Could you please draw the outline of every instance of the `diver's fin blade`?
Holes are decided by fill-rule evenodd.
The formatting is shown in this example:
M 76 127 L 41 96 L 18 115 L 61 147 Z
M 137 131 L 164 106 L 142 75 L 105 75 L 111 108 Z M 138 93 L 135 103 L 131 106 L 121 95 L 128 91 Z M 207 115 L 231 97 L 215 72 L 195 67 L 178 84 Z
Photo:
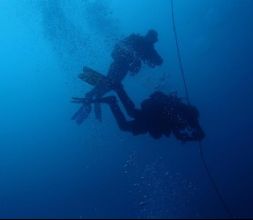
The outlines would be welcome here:
M 85 82 L 93 86 L 96 86 L 97 85 L 102 81 L 106 80 L 106 76 L 105 76 L 102 74 L 86 66 L 83 69 L 83 74 L 82 72 L 79 76 L 79 80 L 80 79 Z
M 97 102 L 94 104 L 95 110 L 94 108 L 96 119 L 101 122 L 102 122 L 102 113 L 101 104 Z
M 81 112 L 83 108 L 83 107 L 84 106 L 80 107 L 78 111 L 75 112 L 71 119 L 72 120 L 76 120 L 76 118 L 77 118 L 80 113 L 81 115 Z
M 85 104 L 72 116 L 72 120 L 76 121 L 77 124 L 80 125 L 87 119 L 91 111 L 91 104 Z

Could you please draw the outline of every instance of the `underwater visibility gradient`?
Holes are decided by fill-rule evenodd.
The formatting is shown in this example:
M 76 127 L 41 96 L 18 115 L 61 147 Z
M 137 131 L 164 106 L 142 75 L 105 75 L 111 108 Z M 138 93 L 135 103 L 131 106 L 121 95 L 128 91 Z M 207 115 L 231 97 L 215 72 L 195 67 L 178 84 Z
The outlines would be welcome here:
M 147 218 L 204 218 L 253 217 L 253 70 L 253 0 L 68 0 L 0 0 L 0 192 L 0 218 Z M 145 65 L 137 75 L 128 75 L 123 82 L 126 91 L 137 106 L 153 92 L 161 91 L 167 94 L 174 92 L 180 97 L 185 98 L 185 84 L 187 87 L 190 101 L 200 111 L 200 123 L 206 135 L 200 146 L 198 142 L 182 143 L 172 136 L 156 140 L 147 134 L 138 136 L 120 130 L 108 106 L 102 105 L 102 122 L 97 121 L 93 113 L 79 126 L 70 119 L 79 106 L 71 103 L 71 97 L 82 97 L 93 87 L 77 78 L 86 65 L 105 75 L 112 61 L 111 52 L 118 41 L 133 33 L 144 35 L 151 29 L 155 29 L 159 35 L 155 47 L 164 60 L 161 66 L 152 69 Z

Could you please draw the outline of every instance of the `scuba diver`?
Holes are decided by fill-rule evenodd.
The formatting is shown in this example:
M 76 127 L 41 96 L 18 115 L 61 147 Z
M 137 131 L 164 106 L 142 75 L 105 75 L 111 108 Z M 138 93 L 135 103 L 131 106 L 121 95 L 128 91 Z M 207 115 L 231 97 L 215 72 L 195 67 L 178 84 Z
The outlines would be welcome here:
M 118 105 L 117 100 L 115 96 L 110 96 L 97 99 L 92 101 L 95 102 L 108 104 L 116 120 L 119 127 L 122 131 L 130 132 L 134 135 L 137 135 L 149 133 L 153 138 L 158 139 L 164 135 L 168 138 L 172 133 L 179 140 L 183 142 L 192 141 L 201 141 L 206 136 L 199 124 L 198 118 L 199 116 L 198 110 L 193 106 L 186 104 L 174 94 L 167 95 L 161 92 L 155 92 L 147 99 L 141 103 L 141 108 L 137 109 L 132 101 L 128 96 L 121 84 L 114 86 L 114 90 L 117 94 L 127 113 L 133 120 L 128 121 Z M 85 99 L 73 98 L 73 103 L 82 103 Z
M 149 30 L 147 34 L 143 36 L 136 34 L 132 34 L 119 42 L 115 46 L 111 55 L 113 59 L 113 61 L 106 76 L 99 74 L 93 74 L 96 72 L 91 69 L 87 67 L 84 67 L 83 74 L 79 74 L 79 78 L 93 85 L 95 87 L 85 95 L 85 100 L 84 105 L 87 105 L 81 107 L 78 112 L 74 115 L 72 119 L 77 121 L 77 123 L 81 123 L 87 116 L 91 107 L 89 106 L 93 99 L 97 99 L 102 97 L 108 92 L 112 91 L 112 88 L 117 84 L 121 83 L 128 73 L 136 74 L 141 71 L 142 64 L 146 64 L 152 68 L 162 65 L 163 61 L 161 57 L 155 49 L 154 45 L 158 42 L 158 33 L 154 30 Z M 95 111 L 97 119 L 101 120 L 101 112 L 99 103 L 95 103 Z

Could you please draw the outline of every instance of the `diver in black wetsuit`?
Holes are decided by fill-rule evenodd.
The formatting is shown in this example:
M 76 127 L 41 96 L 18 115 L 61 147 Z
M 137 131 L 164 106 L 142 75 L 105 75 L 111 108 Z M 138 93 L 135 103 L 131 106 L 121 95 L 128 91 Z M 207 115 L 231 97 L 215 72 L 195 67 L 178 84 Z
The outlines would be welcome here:
M 121 85 L 117 85 L 114 89 L 119 97 L 127 113 L 134 120 L 127 121 L 118 104 L 115 96 L 104 97 L 93 101 L 96 102 L 109 104 L 109 105 L 114 116 L 121 130 L 130 132 L 136 135 L 149 133 L 153 138 L 158 139 L 164 135 L 168 137 L 173 133 L 177 139 L 184 142 L 191 141 L 199 141 L 203 139 L 205 135 L 198 121 L 199 114 L 197 109 L 190 105 L 184 103 L 175 95 L 166 95 L 161 92 L 155 92 L 150 97 L 142 102 L 141 109 L 136 109 L 134 103 L 130 99 Z M 74 99 L 74 102 L 82 102 L 82 99 Z
M 152 68 L 163 64 L 163 60 L 160 56 L 155 49 L 154 45 L 158 40 L 158 33 L 154 30 L 149 30 L 147 34 L 144 36 L 133 34 L 122 40 L 116 44 L 114 49 L 112 53 L 113 62 L 110 66 L 107 76 L 102 80 L 89 92 L 85 96 L 85 101 L 82 107 L 73 115 L 72 120 L 74 120 L 80 125 L 88 116 L 91 110 L 91 104 L 93 100 L 103 97 L 106 93 L 112 91 L 114 86 L 122 82 L 128 73 L 136 74 L 141 70 L 142 64 L 146 64 Z M 95 109 L 96 118 L 100 121 L 102 120 L 101 109 L 99 103 L 95 103 Z
M 110 67 L 107 75 L 106 80 L 101 82 L 90 91 L 86 95 L 86 99 L 100 98 L 106 93 L 112 90 L 115 84 L 121 83 L 127 74 L 129 72 L 133 74 L 137 74 L 141 69 L 142 63 L 146 64 L 150 67 L 153 68 L 162 64 L 163 60 L 157 52 L 154 47 L 158 40 L 158 33 L 154 30 L 149 30 L 147 34 L 144 36 L 133 34 L 122 40 L 116 44 L 113 51 L 111 55 L 113 59 L 113 61 Z

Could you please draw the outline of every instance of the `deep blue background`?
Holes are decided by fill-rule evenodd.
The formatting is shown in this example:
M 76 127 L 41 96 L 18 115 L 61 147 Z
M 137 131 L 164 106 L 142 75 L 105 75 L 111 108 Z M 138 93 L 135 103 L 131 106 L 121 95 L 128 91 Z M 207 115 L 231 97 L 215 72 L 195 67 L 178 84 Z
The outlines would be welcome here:
M 134 101 L 138 104 L 157 88 L 165 92 L 177 91 L 180 96 L 184 95 L 183 87 L 179 72 L 174 36 L 172 30 L 170 4 L 170 0 L 46 0 L 0 0 L 0 95 L 1 99 L 0 118 L 0 218 L 22 218 L 43 217 L 47 218 L 126 217 L 150 218 L 155 217 L 227 217 L 207 177 L 196 144 L 182 144 L 173 138 L 156 141 L 147 136 L 134 137 L 119 130 L 108 108 L 104 106 L 104 120 L 102 124 L 96 121 L 93 114 L 80 128 L 70 120 L 71 116 L 78 107 L 70 103 L 70 97 L 82 95 L 91 88 L 76 78 L 81 71 L 83 65 L 88 65 L 105 74 L 111 61 L 110 54 L 113 46 L 117 40 L 134 32 L 144 34 L 150 28 L 155 28 L 159 33 L 159 42 L 156 47 L 165 60 L 164 66 L 151 70 L 146 67 L 135 77 L 128 76 L 124 84 Z M 253 88 L 253 0 L 175 0 L 175 14 L 191 101 L 200 109 L 202 125 L 208 135 L 203 144 L 207 162 L 226 201 L 235 217 L 253 217 L 253 164 L 252 160 Z

